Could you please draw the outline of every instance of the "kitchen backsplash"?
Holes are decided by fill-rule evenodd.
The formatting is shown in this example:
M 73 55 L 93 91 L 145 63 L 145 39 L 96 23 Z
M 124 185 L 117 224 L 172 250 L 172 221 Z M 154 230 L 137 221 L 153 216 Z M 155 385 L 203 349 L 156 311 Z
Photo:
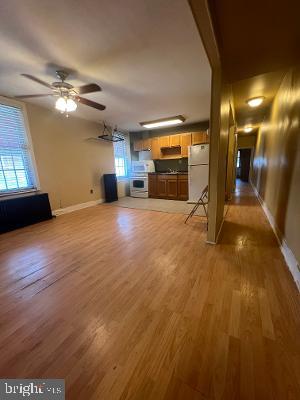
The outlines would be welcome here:
M 174 170 L 180 172 L 187 172 L 188 170 L 188 160 L 187 158 L 184 158 L 180 159 L 160 160 L 154 160 L 155 166 L 155 171 L 158 172 L 168 172 L 169 169 Z

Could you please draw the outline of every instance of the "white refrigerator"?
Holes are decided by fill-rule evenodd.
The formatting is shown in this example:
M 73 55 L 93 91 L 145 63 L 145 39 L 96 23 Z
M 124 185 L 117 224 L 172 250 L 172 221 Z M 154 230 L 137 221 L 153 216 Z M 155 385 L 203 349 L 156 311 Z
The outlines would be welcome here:
M 188 151 L 188 167 L 189 189 L 189 203 L 196 203 L 201 195 L 204 188 L 208 185 L 209 169 L 209 144 L 198 144 L 200 145 L 189 146 Z

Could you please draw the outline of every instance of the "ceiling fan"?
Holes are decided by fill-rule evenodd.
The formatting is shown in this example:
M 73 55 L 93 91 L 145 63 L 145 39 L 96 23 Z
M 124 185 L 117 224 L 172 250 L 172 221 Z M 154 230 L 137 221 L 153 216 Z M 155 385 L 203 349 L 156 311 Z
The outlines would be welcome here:
M 58 97 L 55 104 L 55 108 L 59 110 L 61 113 L 65 113 L 68 117 L 68 113 L 76 110 L 78 101 L 82 104 L 86 105 L 99 110 L 105 110 L 106 107 L 103 105 L 82 97 L 78 95 L 80 95 L 89 93 L 98 92 L 102 90 L 97 84 L 93 83 L 87 84 L 79 87 L 75 87 L 65 81 L 68 76 L 68 72 L 61 70 L 57 70 L 56 73 L 57 76 L 60 81 L 54 82 L 51 85 L 29 74 L 20 74 L 23 76 L 48 88 L 52 90 L 52 93 L 47 94 L 43 94 L 23 95 L 15 96 L 15 98 L 25 99 L 30 98 L 44 97 L 51 96 Z

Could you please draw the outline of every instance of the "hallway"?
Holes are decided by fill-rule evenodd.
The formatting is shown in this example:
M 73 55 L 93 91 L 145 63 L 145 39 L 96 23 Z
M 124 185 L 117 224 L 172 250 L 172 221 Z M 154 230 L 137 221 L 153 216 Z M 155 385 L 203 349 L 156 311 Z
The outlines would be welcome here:
M 300 351 L 299 347 L 300 311 L 299 294 L 284 261 L 275 238 L 260 206 L 249 185 L 241 183 L 227 213 L 219 246 L 205 245 L 205 225 L 197 216 L 184 226 L 184 215 L 100 205 L 61 216 L 53 220 L 0 236 L 0 280 L 2 288 L 0 318 L 0 375 L 13 378 L 22 377 L 66 378 L 67 400 L 151 400 L 261 399 L 266 400 L 300 399 Z

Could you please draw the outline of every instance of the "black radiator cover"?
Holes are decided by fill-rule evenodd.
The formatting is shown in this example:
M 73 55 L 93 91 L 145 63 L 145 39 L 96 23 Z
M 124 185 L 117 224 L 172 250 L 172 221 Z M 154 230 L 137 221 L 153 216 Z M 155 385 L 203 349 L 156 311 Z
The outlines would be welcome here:
M 0 233 L 7 232 L 22 227 L 47 220 L 52 218 L 51 210 L 47 193 L 39 193 L 33 194 L 24 195 L 19 197 L 0 199 Z
M 105 174 L 103 175 L 105 194 L 105 198 L 106 202 L 111 202 L 116 201 L 118 200 L 117 185 L 117 181 L 116 174 L 112 173 L 114 174 Z

